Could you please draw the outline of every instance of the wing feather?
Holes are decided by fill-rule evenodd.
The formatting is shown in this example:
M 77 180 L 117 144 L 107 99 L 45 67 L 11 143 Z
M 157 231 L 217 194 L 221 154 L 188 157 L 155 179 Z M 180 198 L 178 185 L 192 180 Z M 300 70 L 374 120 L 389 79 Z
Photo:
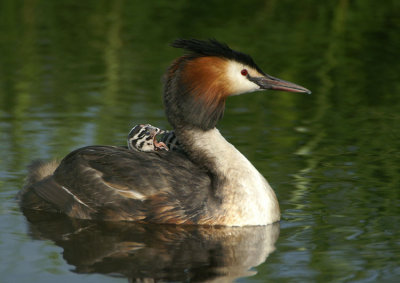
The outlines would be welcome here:
M 147 222 L 180 223 L 194 223 L 209 196 L 210 179 L 206 172 L 190 161 L 184 154 L 177 152 L 136 152 L 121 147 L 103 146 L 91 146 L 76 150 L 65 157 L 53 175 L 53 180 L 57 185 L 58 189 L 67 188 L 63 192 L 59 190 L 60 198 L 65 198 L 65 202 L 72 201 L 81 207 L 84 215 L 90 214 L 90 218 L 132 220 Z M 54 196 L 45 196 L 46 200 L 54 203 L 63 210 L 67 206 Z M 91 208 L 90 212 L 86 209 L 85 204 Z

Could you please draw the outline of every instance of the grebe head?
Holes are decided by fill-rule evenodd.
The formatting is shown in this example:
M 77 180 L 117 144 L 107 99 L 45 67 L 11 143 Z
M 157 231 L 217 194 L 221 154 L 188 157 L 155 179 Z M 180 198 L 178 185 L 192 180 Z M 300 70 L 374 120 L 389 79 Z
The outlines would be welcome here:
M 222 118 L 225 106 L 225 101 L 228 96 L 269 89 L 303 93 L 311 93 L 308 89 L 290 82 L 284 81 L 265 74 L 256 64 L 250 56 L 230 49 L 227 45 L 214 40 L 205 41 L 192 39 L 188 40 L 179 39 L 173 42 L 172 47 L 185 49 L 188 53 L 175 61 L 167 71 L 164 93 L 164 102 L 168 119 L 174 128 L 187 127 L 196 127 L 206 130 L 214 128 L 218 120 Z
M 158 142 L 156 138 L 158 134 L 162 134 L 165 132 L 160 129 L 149 124 L 141 124 L 139 125 L 135 125 L 131 130 L 128 135 L 127 143 L 129 149 L 137 151 L 152 152 L 150 151 L 164 150 L 169 151 L 168 147 L 162 142 Z

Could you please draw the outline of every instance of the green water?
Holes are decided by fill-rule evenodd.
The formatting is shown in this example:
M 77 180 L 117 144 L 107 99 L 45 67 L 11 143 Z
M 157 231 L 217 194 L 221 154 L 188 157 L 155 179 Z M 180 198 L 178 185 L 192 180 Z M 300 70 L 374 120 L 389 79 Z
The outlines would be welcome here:
M 198 5 L 192 1 L 64 1 L 26 1 L 2 0 L 0 7 L 0 282 L 127 282 L 129 278 L 163 278 L 167 281 L 237 280 L 241 282 L 397 282 L 400 277 L 400 29 L 400 6 L 398 1 L 230 1 L 202 1 Z M 224 118 L 217 127 L 265 176 L 277 193 L 282 211 L 282 221 L 277 225 L 263 229 L 204 229 L 82 223 L 50 216 L 22 215 L 14 197 L 22 186 L 28 163 L 34 159 L 61 158 L 73 149 L 92 144 L 124 145 L 128 131 L 134 124 L 147 122 L 164 128 L 169 127 L 164 115 L 161 96 L 161 78 L 166 68 L 182 52 L 168 46 L 174 38 L 214 38 L 227 43 L 233 48 L 250 54 L 264 71 L 274 76 L 300 84 L 313 91 L 312 96 L 277 92 L 262 92 L 229 98 Z

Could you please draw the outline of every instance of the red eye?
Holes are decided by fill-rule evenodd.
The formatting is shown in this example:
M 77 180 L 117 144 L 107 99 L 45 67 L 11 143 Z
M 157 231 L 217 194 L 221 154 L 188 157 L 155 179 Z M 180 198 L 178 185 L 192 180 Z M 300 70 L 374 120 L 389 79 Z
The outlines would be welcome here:
M 242 68 L 241 73 L 243 76 L 247 76 L 248 74 L 248 73 L 247 69 L 243 69 Z

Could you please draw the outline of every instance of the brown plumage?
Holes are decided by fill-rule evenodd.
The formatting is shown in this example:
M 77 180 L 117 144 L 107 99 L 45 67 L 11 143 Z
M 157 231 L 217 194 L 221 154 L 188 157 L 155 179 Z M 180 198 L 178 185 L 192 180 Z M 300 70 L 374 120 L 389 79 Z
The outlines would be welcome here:
M 235 51 L 217 41 L 177 40 L 172 46 L 186 49 L 189 53 L 174 61 L 168 71 L 165 79 L 164 100 L 167 117 L 172 126 L 179 141 L 182 152 L 140 152 L 112 146 L 91 146 L 78 149 L 67 155 L 60 164 L 36 163 L 30 169 L 27 184 L 20 194 L 21 206 L 26 209 L 36 209 L 60 212 L 75 218 L 109 220 L 122 220 L 157 223 L 241 226 L 246 225 L 264 225 L 278 221 L 280 217 L 279 206 L 275 194 L 267 182 L 243 155 L 224 139 L 215 126 L 223 114 L 227 96 L 260 90 L 273 89 L 297 92 L 310 92 L 303 87 L 268 76 L 253 61 L 250 56 Z

